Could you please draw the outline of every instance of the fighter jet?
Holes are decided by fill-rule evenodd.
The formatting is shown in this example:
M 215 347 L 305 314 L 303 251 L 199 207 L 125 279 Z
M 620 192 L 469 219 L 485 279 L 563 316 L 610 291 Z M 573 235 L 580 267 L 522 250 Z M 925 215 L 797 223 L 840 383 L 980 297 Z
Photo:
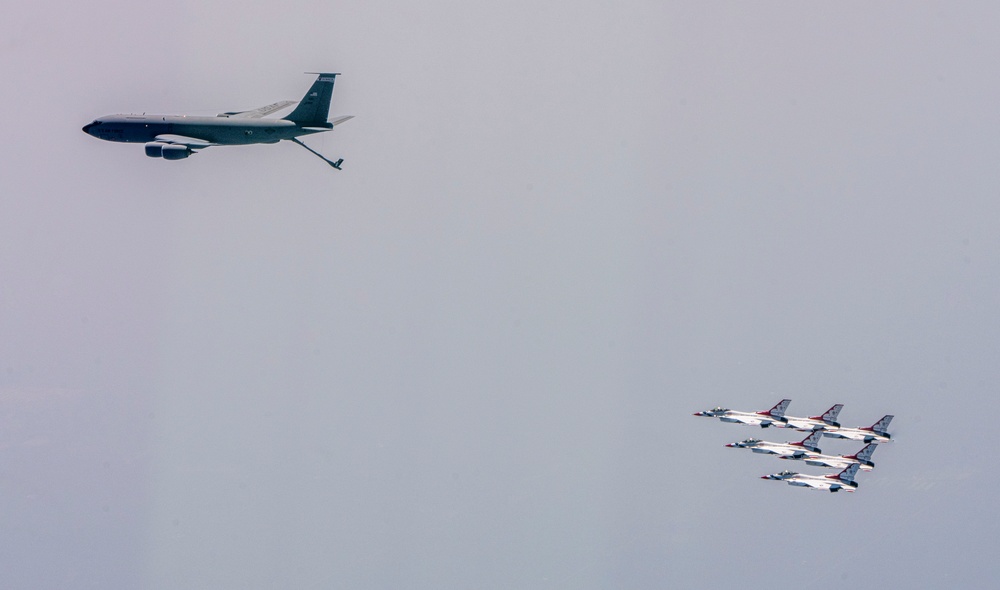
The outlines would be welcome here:
M 778 443 L 763 441 L 759 439 L 752 438 L 739 442 L 724 445 L 730 448 L 750 448 L 753 453 L 772 454 L 777 455 L 781 458 L 803 458 L 810 452 L 817 455 L 822 451 L 815 446 L 822 437 L 821 431 L 814 431 L 800 442 Z
M 808 417 L 803 417 L 785 416 L 784 428 L 791 428 L 802 431 L 820 430 L 830 427 L 840 427 L 840 425 L 836 420 L 844 404 L 836 404 L 821 415 Z
M 749 425 L 758 425 L 765 428 L 773 424 L 782 424 L 784 421 L 783 415 L 791 400 L 785 398 L 768 411 L 748 412 L 733 411 L 727 408 L 717 407 L 710 410 L 695 413 L 694 416 L 716 417 L 725 422 L 737 423 Z
M 333 162 L 300 141 L 297 137 L 328 131 L 354 116 L 340 116 L 328 121 L 330 103 L 336 78 L 340 73 L 318 73 L 317 78 L 305 96 L 289 114 L 279 119 L 264 117 L 297 103 L 294 101 L 280 101 L 249 111 L 221 113 L 215 117 L 176 115 L 111 115 L 102 117 L 82 127 L 84 132 L 103 140 L 130 143 L 145 143 L 146 156 L 174 160 L 184 159 L 204 148 L 223 145 L 243 145 L 261 143 L 276 143 L 282 140 L 288 140 L 304 148 L 336 169 L 341 169 L 342 158 Z
M 812 453 L 812 452 L 797 456 L 784 456 L 778 457 L 784 459 L 791 459 L 802 460 L 809 465 L 838 469 L 843 469 L 853 464 L 859 464 L 861 471 L 871 471 L 875 465 L 870 459 L 872 455 L 877 448 L 878 444 L 873 442 L 868 444 L 855 454 L 851 455 L 825 455 L 818 452 Z
M 891 442 L 891 436 L 886 430 L 894 415 L 886 415 L 870 427 L 846 428 L 829 427 L 823 430 L 824 436 L 835 438 L 847 439 L 865 442 Z
M 852 464 L 836 475 L 825 475 L 819 476 L 802 474 L 787 470 L 776 474 L 761 476 L 761 479 L 778 480 L 785 481 L 790 485 L 834 492 L 842 491 L 854 492 L 859 485 L 853 480 L 859 468 L 859 464 Z

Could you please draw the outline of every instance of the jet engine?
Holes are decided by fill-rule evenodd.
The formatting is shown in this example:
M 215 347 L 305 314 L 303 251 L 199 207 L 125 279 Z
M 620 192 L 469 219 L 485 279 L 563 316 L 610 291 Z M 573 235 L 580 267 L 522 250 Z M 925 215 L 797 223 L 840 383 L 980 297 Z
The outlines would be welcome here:
M 169 145 L 163 145 L 160 151 L 163 158 L 167 160 L 177 160 L 187 158 L 191 153 L 190 149 L 187 146 L 167 144 Z
M 145 154 L 149 157 L 162 157 L 162 148 L 166 145 L 158 142 L 150 142 L 145 144 Z

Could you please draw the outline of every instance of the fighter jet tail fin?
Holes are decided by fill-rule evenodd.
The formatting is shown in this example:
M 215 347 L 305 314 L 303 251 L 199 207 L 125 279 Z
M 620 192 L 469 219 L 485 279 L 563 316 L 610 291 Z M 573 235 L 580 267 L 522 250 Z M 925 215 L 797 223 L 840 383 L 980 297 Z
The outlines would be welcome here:
M 869 428 L 869 429 L 878 434 L 883 435 L 887 434 L 886 430 L 889 424 L 895 416 L 892 415 L 886 415 Z
M 853 482 L 859 468 L 859 463 L 853 463 L 840 472 L 837 476 L 838 479 L 845 482 Z
M 823 434 L 823 430 L 814 430 L 798 444 L 811 451 L 818 453 L 821 452 L 817 445 Z
M 766 413 L 773 417 L 778 418 L 783 418 L 785 412 L 791 401 L 790 399 L 783 399 L 777 404 L 769 410 Z
M 863 462 L 869 462 L 872 455 L 877 448 L 878 444 L 873 442 L 868 444 L 863 448 L 859 451 L 853 455 L 848 457 L 856 459 Z
M 333 128 L 327 121 L 336 77 L 340 73 L 317 73 L 318 77 L 312 85 L 309 90 L 293 111 L 283 118 L 292 121 L 302 126 L 323 127 Z
M 833 406 L 820 416 L 812 417 L 815 419 L 820 420 L 826 423 L 831 424 L 837 424 L 836 420 L 840 412 L 844 406 L 841 404 L 836 404 Z

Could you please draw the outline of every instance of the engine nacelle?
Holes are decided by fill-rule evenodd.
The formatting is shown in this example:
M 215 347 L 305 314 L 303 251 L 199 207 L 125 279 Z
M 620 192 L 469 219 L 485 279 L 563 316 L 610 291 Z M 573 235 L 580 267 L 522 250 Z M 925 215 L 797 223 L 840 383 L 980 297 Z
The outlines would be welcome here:
M 160 151 L 163 158 L 167 160 L 177 160 L 186 158 L 191 154 L 191 150 L 187 146 L 167 144 L 162 147 Z
M 162 149 L 166 144 L 161 143 L 157 142 L 150 142 L 145 144 L 145 154 L 149 157 L 153 157 L 155 158 L 162 157 Z

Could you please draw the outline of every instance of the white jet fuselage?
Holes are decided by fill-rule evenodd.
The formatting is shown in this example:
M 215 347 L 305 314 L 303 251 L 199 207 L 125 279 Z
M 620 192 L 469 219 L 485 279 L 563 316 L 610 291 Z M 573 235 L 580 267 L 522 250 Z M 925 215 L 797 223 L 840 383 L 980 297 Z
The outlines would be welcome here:
M 860 428 L 841 428 L 829 429 L 823 430 L 823 435 L 827 437 L 852 440 L 869 443 L 872 442 L 878 442 L 883 443 L 891 441 L 891 437 L 887 434 L 882 434 L 868 429 Z
M 861 471 L 871 471 L 875 465 L 871 461 L 866 462 L 854 458 L 836 455 L 828 455 L 817 453 L 807 453 L 801 458 L 806 464 L 810 465 L 830 468 L 842 470 L 853 464 L 858 464 Z
M 836 421 L 839 414 L 843 408 L 843 404 L 836 404 L 821 415 L 808 417 L 784 416 L 786 422 L 781 426 L 785 428 L 790 428 L 801 431 L 812 431 L 840 427 L 840 424 Z
M 735 443 L 726 444 L 725 446 L 731 448 L 749 448 L 753 453 L 770 454 L 777 455 L 781 457 L 799 458 L 803 457 L 806 453 L 820 453 L 822 450 L 815 446 L 821 437 L 820 432 L 814 432 L 801 441 L 782 443 L 765 441 L 755 438 L 751 438 Z
M 808 451 L 801 446 L 782 443 L 775 443 L 763 441 L 759 441 L 755 444 L 733 443 L 726 445 L 727 447 L 738 448 L 749 448 L 753 453 L 772 454 L 782 456 L 803 456 Z
M 803 431 L 819 430 L 829 428 L 834 425 L 815 418 L 792 417 L 786 416 L 782 427 Z
M 845 481 L 834 475 L 826 476 L 821 476 L 809 475 L 786 471 L 781 473 L 767 476 L 762 476 L 762 479 L 769 479 L 783 481 L 792 486 L 803 487 L 834 492 L 843 490 L 850 492 L 854 492 L 857 487 L 857 483 L 850 481 Z
M 775 418 L 756 413 L 731 411 L 719 417 L 719 419 L 724 422 L 737 423 L 749 425 L 758 425 L 764 427 L 774 424 L 779 424 L 782 422 Z

